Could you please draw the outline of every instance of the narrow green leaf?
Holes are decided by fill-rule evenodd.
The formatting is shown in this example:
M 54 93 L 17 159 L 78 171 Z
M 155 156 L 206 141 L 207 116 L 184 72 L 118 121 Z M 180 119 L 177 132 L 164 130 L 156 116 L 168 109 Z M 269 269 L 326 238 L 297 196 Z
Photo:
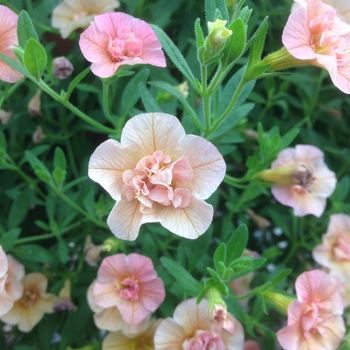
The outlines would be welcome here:
M 291 269 L 286 269 L 281 272 L 275 277 L 269 282 L 271 282 L 270 286 L 272 287 L 270 288 L 274 287 L 286 278 L 293 270 Z
M 201 291 L 202 287 L 201 283 L 194 278 L 187 270 L 177 263 L 171 259 L 163 256 L 160 260 L 170 273 L 180 285 L 184 291 L 192 295 L 197 295 Z
M 226 244 L 222 242 L 216 250 L 214 254 L 213 261 L 214 259 L 214 264 L 217 271 L 219 270 L 219 263 L 221 262 L 225 262 L 226 260 Z
M 54 157 L 54 167 L 57 168 L 61 168 L 62 170 L 66 170 L 67 164 L 66 158 L 64 153 L 62 149 L 60 147 L 56 147 Z
M 253 35 L 249 41 L 246 46 L 246 48 L 251 47 L 248 62 L 248 69 L 254 66 L 260 61 L 262 53 L 264 46 L 266 36 L 268 25 L 268 17 L 265 17 L 265 18 L 262 23 Z
M 139 85 L 139 91 L 142 102 L 145 108 L 146 112 L 162 112 L 162 110 L 158 104 L 157 103 L 154 97 L 143 82 L 142 81 Z
M 247 244 L 248 240 L 248 230 L 246 225 L 242 224 L 234 231 L 228 243 L 227 244 L 227 251 L 226 266 L 229 266 L 234 260 L 239 258 L 242 254 Z
M 14 245 L 21 232 L 21 229 L 19 228 L 16 228 L 12 229 L 7 232 L 3 233 L 0 239 L 0 244 L 5 252 L 9 251 Z
M 67 244 L 64 239 L 61 239 L 61 237 L 58 241 L 58 251 L 60 260 L 62 263 L 66 263 L 68 260 L 68 248 Z
M 298 135 L 300 133 L 300 129 L 293 129 L 288 132 L 282 137 L 280 147 L 281 145 L 281 149 L 287 148 L 293 141 Z
M 154 25 L 150 25 L 155 32 L 163 47 L 163 48 L 168 55 L 171 60 L 178 69 L 185 77 L 193 87 L 195 89 L 198 91 L 198 89 L 195 78 L 185 59 L 174 43 L 172 41 L 162 29 Z
M 89 73 L 90 69 L 90 67 L 89 67 L 84 70 L 77 76 L 73 79 L 69 85 L 68 89 L 65 96 L 65 97 L 66 102 L 69 98 L 71 94 L 75 88 L 85 76 Z
M 223 20 L 229 20 L 229 16 L 227 8 L 226 1 L 224 0 L 206 0 L 205 2 L 205 6 L 206 22 L 210 21 L 212 22 L 216 20 L 216 14 L 217 10 L 219 10 Z
M 0 132 L 0 148 L 2 148 L 6 153 L 7 147 L 7 142 L 6 137 L 3 131 L 1 129 Z
M 22 245 L 13 249 L 14 252 L 23 259 L 42 263 L 51 263 L 52 261 L 52 257 L 50 253 L 44 248 L 43 247 L 36 244 L 28 244 L 26 245 Z
M 28 74 L 22 65 L 17 61 L 1 53 L 0 54 L 0 59 L 3 61 L 11 67 L 20 73 L 25 76 L 28 76 Z
M 197 48 L 198 49 L 203 46 L 204 46 L 205 40 L 204 35 L 200 24 L 200 20 L 198 17 L 197 20 L 195 22 L 195 33 Z
M 39 81 L 45 69 L 47 62 L 47 55 L 45 50 L 39 42 L 32 38 L 30 38 L 26 44 L 24 56 L 24 65 L 27 71 L 38 81 Z
M 52 174 L 55 181 L 58 186 L 61 186 L 66 178 L 67 172 L 68 171 L 63 170 L 59 167 L 57 168 L 55 168 Z
M 25 190 L 16 198 L 11 207 L 8 219 L 8 227 L 11 229 L 16 227 L 20 225 L 25 218 L 29 210 L 31 202 L 32 193 L 32 189 L 28 188 Z
M 24 49 L 26 46 L 27 41 L 31 38 L 32 38 L 38 42 L 39 41 L 38 36 L 35 29 L 31 19 L 27 12 L 23 10 L 22 10 L 18 16 L 17 29 L 18 42 L 20 46 Z

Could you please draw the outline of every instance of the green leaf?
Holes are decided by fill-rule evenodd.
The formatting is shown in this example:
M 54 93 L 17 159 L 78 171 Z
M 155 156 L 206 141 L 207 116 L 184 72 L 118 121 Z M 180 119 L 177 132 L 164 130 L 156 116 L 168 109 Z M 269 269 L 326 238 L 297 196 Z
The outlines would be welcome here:
M 14 245 L 21 232 L 21 229 L 19 228 L 16 228 L 12 229 L 7 232 L 3 233 L 0 239 L 0 244 L 5 252 L 9 251 Z
M 293 270 L 291 269 L 286 269 L 281 272 L 275 277 L 269 282 L 271 282 L 270 287 L 272 288 L 274 287 L 286 278 Z
M 264 46 L 266 36 L 268 25 L 268 17 L 265 17 L 265 18 L 262 23 L 253 35 L 249 41 L 246 46 L 246 48 L 251 47 L 248 62 L 248 69 L 249 69 L 254 66 L 260 61 L 262 53 Z
M 54 157 L 54 167 L 57 168 L 61 168 L 62 170 L 66 170 L 66 168 L 67 164 L 65 155 L 63 151 L 60 147 L 56 147 Z
M 200 20 L 198 17 L 197 20 L 195 22 L 195 33 L 197 48 L 198 49 L 203 46 L 204 46 L 205 40 L 204 35 L 200 24 Z
M 229 266 L 234 260 L 239 258 L 242 254 L 247 244 L 248 240 L 248 230 L 246 225 L 242 224 L 234 231 L 228 243 L 227 244 L 227 249 L 226 266 Z
M 84 70 L 77 76 L 73 79 L 69 85 L 67 92 L 65 94 L 65 100 L 67 101 L 69 98 L 71 94 L 75 88 L 85 76 L 89 73 L 90 69 L 90 67 L 89 67 Z
M 29 210 L 31 202 L 32 193 L 32 189 L 28 188 L 25 190 L 16 198 L 11 207 L 8 219 L 8 227 L 11 229 L 16 227 L 20 225 L 21 223 L 25 218 Z
M 44 164 L 30 151 L 25 151 L 25 156 L 29 163 L 30 163 L 34 170 L 36 175 L 42 180 L 46 182 L 50 182 L 51 180 L 51 175 L 50 173 Z
M 155 32 L 163 47 L 163 48 L 168 55 L 171 60 L 178 69 L 192 85 L 194 89 L 198 91 L 198 89 L 195 78 L 185 59 L 174 43 L 172 41 L 162 29 L 154 25 L 150 25 Z
M 7 142 L 6 137 L 3 131 L 1 129 L 0 132 L 0 148 L 2 148 L 6 153 L 7 147 Z
M 146 86 L 142 81 L 139 85 L 139 91 L 143 105 L 144 105 L 146 112 L 162 112 L 162 110 L 157 103 L 154 97 L 151 93 L 146 87 Z
M 43 247 L 36 244 L 29 244 L 25 245 L 22 245 L 17 247 L 13 249 L 14 252 L 23 259 L 26 260 L 43 263 L 52 263 L 52 257 L 50 253 L 44 248 Z
M 292 129 L 283 136 L 281 140 L 281 144 L 280 145 L 281 149 L 287 148 L 293 141 L 298 135 L 300 133 L 300 129 Z
M 58 167 L 59 168 L 55 168 L 52 174 L 55 181 L 58 186 L 61 186 L 66 178 L 67 172 L 68 171 L 62 170 L 62 169 Z M 51 181 L 46 178 L 46 182 L 50 182 Z
M 212 22 L 216 20 L 217 19 L 216 17 L 217 9 L 219 10 L 223 20 L 229 20 L 229 16 L 227 8 L 226 1 L 224 0 L 206 0 L 205 2 L 205 6 L 206 22 L 210 21 Z
M 194 278 L 187 270 L 177 263 L 171 259 L 163 256 L 160 260 L 179 284 L 184 291 L 185 292 L 192 295 L 197 295 L 201 291 L 202 287 L 201 283 Z
M 214 259 L 213 257 L 215 267 L 218 272 L 219 269 L 219 263 L 221 262 L 225 262 L 226 260 L 226 244 L 222 242 L 216 250 L 214 254 Z
M 59 238 L 58 243 L 58 251 L 60 260 L 62 263 L 66 263 L 68 260 L 68 248 L 67 244 L 64 239 Z
M 28 74 L 22 65 L 17 61 L 1 53 L 0 54 L 0 59 L 3 61 L 11 67 L 20 73 L 25 76 L 28 76 Z
M 23 10 L 19 14 L 18 18 L 17 27 L 17 33 L 19 46 L 23 48 L 23 50 L 26 46 L 27 41 L 31 38 L 38 42 L 39 41 L 38 36 L 35 29 L 31 19 L 27 12 Z
M 26 44 L 24 56 L 24 65 L 26 69 L 30 74 L 32 76 L 39 82 L 44 71 L 47 64 L 47 55 L 45 50 L 39 42 L 32 38 L 30 38 Z

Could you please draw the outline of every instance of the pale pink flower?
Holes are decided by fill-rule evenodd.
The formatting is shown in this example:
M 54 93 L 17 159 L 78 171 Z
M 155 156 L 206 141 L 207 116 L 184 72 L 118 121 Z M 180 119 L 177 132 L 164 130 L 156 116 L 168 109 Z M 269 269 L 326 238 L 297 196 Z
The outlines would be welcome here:
M 314 349 L 321 350 L 328 350 L 337 349 L 345 334 L 345 328 L 344 321 L 342 317 L 343 310 L 343 306 L 340 293 L 340 284 L 338 278 L 333 278 L 323 271 L 319 270 L 313 270 L 300 275 L 296 281 L 296 291 L 298 299 L 292 302 L 288 308 L 288 326 L 277 332 L 277 337 L 284 350 L 310 350 Z
M 91 69 L 94 74 L 102 78 L 107 78 L 113 76 L 119 67 L 123 65 L 149 64 L 160 67 L 166 67 L 165 57 L 160 43 L 156 35 L 150 25 L 142 20 L 133 17 L 127 14 L 119 12 L 114 12 L 96 16 L 94 21 L 81 35 L 79 43 L 82 53 L 88 61 L 92 62 Z
M 0 5 L 0 53 L 5 55 L 12 59 L 17 60 L 17 59 L 13 51 L 14 46 L 18 44 L 17 31 L 17 25 L 18 15 L 13 11 L 4 5 Z M 0 59 L 0 80 L 10 83 L 14 83 L 18 81 L 23 78 L 23 75 L 19 73 Z
M 276 173 L 280 172 L 281 178 L 277 179 L 272 189 L 273 196 L 281 203 L 288 206 L 293 207 L 294 215 L 299 216 L 310 214 L 320 217 L 324 211 L 326 206 L 326 198 L 332 194 L 335 189 L 337 181 L 334 172 L 330 171 L 324 161 L 324 155 L 322 151 L 315 146 L 307 145 L 296 145 L 296 148 L 289 148 L 285 149 L 279 153 L 277 159 L 272 163 L 271 167 Z
M 165 295 L 164 286 L 162 280 L 158 278 L 152 262 L 148 257 L 134 253 L 127 256 L 124 254 L 118 254 L 107 257 L 103 260 L 99 269 L 96 282 L 93 284 L 91 296 L 94 304 L 104 309 L 113 307 L 117 307 L 124 321 L 130 324 L 137 324 L 150 315 L 151 312 L 155 311 L 164 299 Z
M 249 340 L 245 341 L 244 345 L 243 350 L 261 350 L 260 346 L 256 341 L 252 340 Z
M 136 333 L 132 335 L 127 335 L 122 332 L 112 332 L 108 334 L 104 339 L 102 343 L 102 350 L 130 350 L 134 349 L 141 350 L 147 350 L 154 349 L 154 334 L 157 327 L 161 321 L 160 319 L 158 320 L 152 319 L 147 321 L 142 328 Z
M 23 287 L 21 282 L 20 282 L 24 275 L 24 268 L 22 264 L 21 264 L 10 255 L 6 255 L 0 245 L 0 316 L 4 315 L 11 310 L 13 306 L 15 301 L 19 299 L 22 295 L 23 291 Z
M 337 15 L 344 21 L 349 24 L 350 24 L 350 2 L 345 0 L 323 0 L 324 3 L 329 5 L 333 7 L 336 11 Z
M 213 308 L 210 311 L 210 324 L 211 322 L 210 328 L 213 335 L 216 336 L 220 334 L 222 330 L 223 330 L 229 334 L 232 335 L 234 334 L 234 320 L 232 316 L 228 313 L 226 305 L 221 304 L 223 303 L 218 303 L 214 305 L 213 304 Z
M 1 317 L 1 320 L 6 323 L 13 325 L 17 325 L 22 332 L 30 332 L 34 327 L 41 320 L 45 313 L 53 313 L 53 307 L 58 298 L 55 295 L 46 293 L 46 291 L 48 282 L 47 277 L 40 273 L 31 273 L 24 276 L 24 277 L 21 281 L 23 285 L 23 294 L 21 298 L 16 301 L 12 309 L 6 314 Z
M 173 318 L 167 318 L 161 322 L 156 331 L 154 339 L 155 346 L 155 350 L 185 350 L 208 349 L 223 350 L 227 349 L 234 350 L 242 350 L 244 341 L 244 333 L 242 325 L 235 319 L 231 316 L 234 321 L 234 334 L 230 335 L 224 331 L 215 336 L 211 333 L 210 322 L 208 315 L 209 311 L 208 301 L 204 298 L 197 306 L 195 297 L 183 302 L 176 307 Z
M 333 7 L 324 3 L 320 0 L 295 0 L 300 6 L 292 12 L 283 31 L 282 40 L 285 47 L 291 55 L 300 60 L 305 60 L 312 64 L 323 68 L 328 71 L 333 82 L 340 90 L 346 93 L 350 93 L 350 26 L 344 22 L 337 16 L 336 11 Z
M 186 135 L 184 129 L 178 119 L 174 116 L 162 113 L 149 113 L 136 116 L 127 122 L 122 132 L 121 143 L 114 140 L 109 140 L 101 144 L 92 155 L 89 164 L 89 177 L 102 185 L 117 202 L 107 220 L 109 227 L 118 238 L 129 240 L 136 240 L 141 224 L 149 222 L 159 222 L 170 231 L 181 236 L 193 239 L 198 237 L 207 230 L 213 218 L 213 207 L 204 201 L 215 191 L 225 175 L 226 166 L 222 156 L 214 145 L 203 138 L 193 135 Z
M 326 233 L 322 238 L 322 243 L 314 248 L 313 253 L 314 260 L 329 270 L 329 274 L 337 276 L 344 282 L 350 281 L 350 216 L 343 214 L 335 214 L 330 217 L 330 222 Z
M 116 8 L 120 6 L 119 0 L 65 0 L 53 9 L 51 20 L 52 27 L 59 29 L 62 38 L 66 38 L 74 31 L 79 28 L 87 28 L 96 15 L 102 14 L 108 12 L 112 12 Z

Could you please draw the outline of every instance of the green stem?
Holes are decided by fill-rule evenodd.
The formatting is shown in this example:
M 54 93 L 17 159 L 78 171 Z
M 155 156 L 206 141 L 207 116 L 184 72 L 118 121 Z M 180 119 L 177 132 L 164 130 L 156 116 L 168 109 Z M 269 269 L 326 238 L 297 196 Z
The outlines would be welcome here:
M 25 79 L 24 79 L 19 80 L 19 81 L 12 85 L 11 84 L 8 90 L 3 93 L 0 99 L 0 109 L 2 106 L 3 102 L 13 94 L 17 89 L 20 86 L 24 83 Z
M 102 79 L 103 91 L 103 108 L 104 114 L 107 120 L 111 122 L 112 124 L 116 126 L 113 117 L 110 112 L 109 92 L 109 90 L 110 82 L 108 82 Z
M 208 94 L 207 85 L 207 66 L 202 64 L 201 69 L 202 90 L 203 104 L 203 110 L 205 122 L 205 133 L 206 133 L 210 130 L 211 126 L 210 107 L 210 94 Z
M 41 80 L 39 83 L 37 83 L 40 88 L 47 93 L 54 99 L 62 104 L 83 120 L 103 132 L 110 134 L 115 134 L 116 130 L 105 126 L 96 121 L 88 116 L 69 102 L 64 99 L 57 93 L 48 86 L 45 82 Z

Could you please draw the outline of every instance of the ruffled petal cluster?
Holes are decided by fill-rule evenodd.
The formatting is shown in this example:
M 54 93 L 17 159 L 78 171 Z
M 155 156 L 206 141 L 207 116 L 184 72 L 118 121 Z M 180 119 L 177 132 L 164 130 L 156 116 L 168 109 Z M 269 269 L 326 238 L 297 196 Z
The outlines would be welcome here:
M 105 188 L 116 202 L 107 220 L 109 227 L 118 238 L 129 240 L 136 240 L 141 224 L 149 222 L 159 222 L 170 231 L 186 238 L 195 239 L 205 232 L 211 223 L 213 216 L 213 207 L 204 201 L 215 191 L 223 179 L 225 174 L 226 166 L 222 156 L 214 145 L 203 138 L 193 135 L 187 135 L 178 119 L 174 116 L 162 113 L 149 113 L 136 116 L 129 120 L 122 131 L 121 142 L 109 140 L 101 144 L 90 157 L 88 176 Z
M 343 305 L 340 293 L 340 284 L 338 278 L 333 278 L 323 271 L 319 270 L 314 270 L 301 274 L 296 281 L 296 291 L 298 299 L 292 302 L 288 308 L 288 325 L 284 328 L 277 332 L 277 337 L 284 350 L 309 350 L 313 349 L 322 350 L 328 350 L 337 349 L 345 334 L 345 328 L 344 321 L 342 317 L 343 309 Z
M 234 334 L 231 335 L 226 332 L 222 332 L 216 335 L 212 335 L 209 317 L 209 308 L 208 301 L 204 299 L 197 305 L 195 297 L 183 302 L 176 307 L 173 318 L 167 318 L 161 322 L 156 331 L 154 339 L 155 346 L 155 350 L 185 350 L 208 349 L 224 350 L 228 349 L 233 350 L 239 350 L 243 348 L 244 338 L 244 333 L 242 325 L 235 319 L 231 316 L 234 321 Z
M 329 73 L 333 83 L 342 91 L 346 93 L 350 93 L 350 26 L 339 17 L 336 10 L 331 6 L 322 2 L 321 0 L 295 0 L 300 5 L 290 15 L 283 32 L 282 39 L 284 45 L 291 55 L 300 60 L 307 60 L 309 63 L 326 69 Z
M 97 15 L 94 20 L 90 25 L 81 35 L 79 43 L 81 51 L 86 59 L 90 62 L 92 62 L 91 69 L 94 74 L 102 78 L 112 77 L 121 65 L 149 64 L 160 67 L 166 67 L 166 62 L 162 47 L 156 35 L 150 25 L 144 21 L 133 17 L 127 14 L 119 12 Z
M 17 59 L 13 51 L 13 47 L 18 44 L 17 31 L 17 27 L 18 15 L 13 11 L 4 5 L 0 5 L 0 53 L 5 55 L 12 59 L 17 60 Z M 0 59 L 0 80 L 10 83 L 14 83 L 18 81 L 23 78 L 23 75 L 19 73 Z
M 83 29 L 87 28 L 96 15 L 111 12 L 115 9 L 120 6 L 119 0 L 65 0 L 55 7 L 52 13 L 51 20 L 52 27 L 59 29 L 62 38 L 66 38 L 74 31 L 79 28 Z

